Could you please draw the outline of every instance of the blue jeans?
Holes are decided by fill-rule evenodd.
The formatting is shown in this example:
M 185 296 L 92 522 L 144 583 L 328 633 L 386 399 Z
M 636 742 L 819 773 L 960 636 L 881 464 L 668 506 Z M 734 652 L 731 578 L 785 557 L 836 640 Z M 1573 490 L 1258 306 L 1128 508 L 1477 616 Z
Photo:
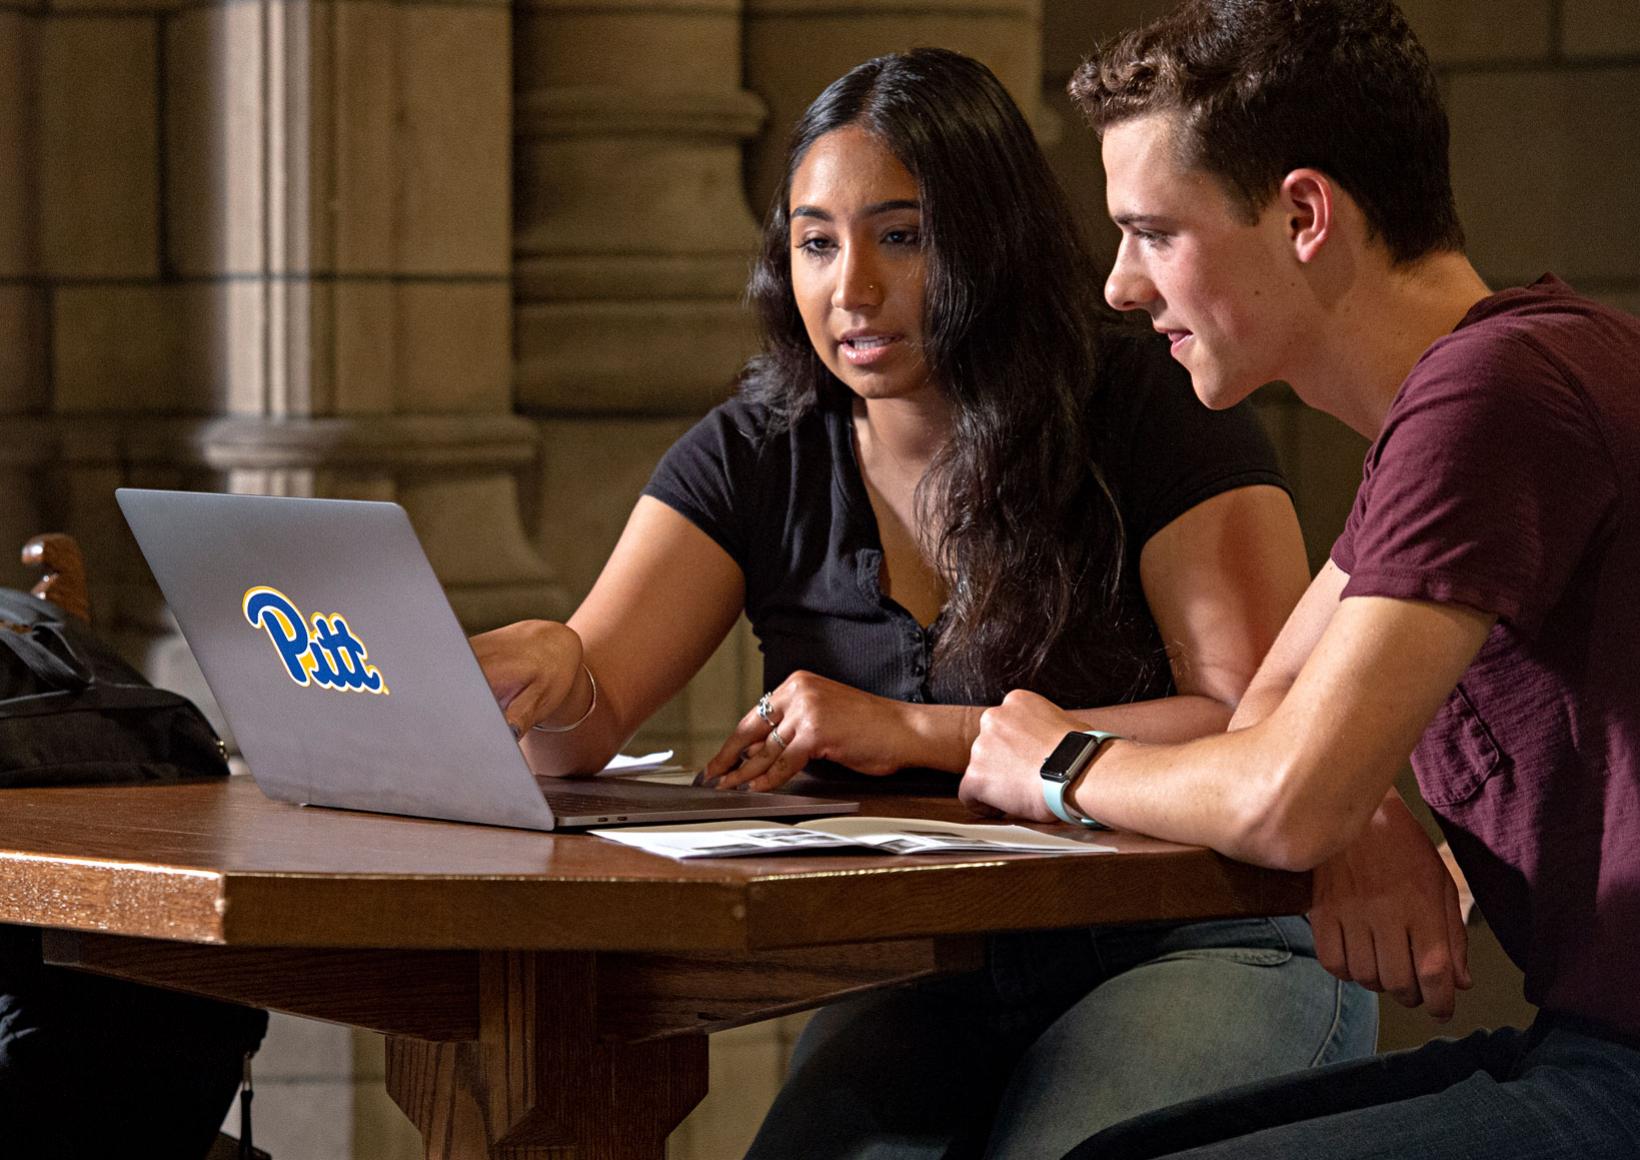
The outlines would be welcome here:
M 1142 1157 L 1177 1156 L 1203 1160 L 1255 1157 L 1259 1160 L 1358 1160 L 1369 1157 L 1428 1157 L 1450 1160 L 1629 1160 L 1640 1155 L 1640 1048 L 1595 1035 L 1572 1021 L 1541 1014 L 1529 1030 L 1479 1031 L 1460 1040 L 1438 1040 L 1415 1049 L 1246 1086 L 1127 1122 L 1082 1143 L 1065 1160 L 1135 1160 Z
M 1376 1045 L 1376 996 L 1333 978 L 1316 961 L 1307 921 L 1291 917 L 1027 933 L 990 939 L 985 970 L 843 1002 L 819 1011 L 799 1040 L 788 1077 L 748 1154 L 749 1160 L 924 1160 L 1056 1158 L 1093 1131 L 1140 1113 L 1246 1081 L 1367 1054 Z

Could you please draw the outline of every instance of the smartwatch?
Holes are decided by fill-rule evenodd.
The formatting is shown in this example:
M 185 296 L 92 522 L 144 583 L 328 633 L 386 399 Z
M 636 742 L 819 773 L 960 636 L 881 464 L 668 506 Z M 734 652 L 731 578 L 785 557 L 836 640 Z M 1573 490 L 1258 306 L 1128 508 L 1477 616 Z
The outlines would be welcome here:
M 1070 802 L 1066 792 L 1092 761 L 1106 742 L 1121 739 L 1119 735 L 1097 730 L 1068 732 L 1044 762 L 1039 771 L 1044 799 L 1049 810 L 1062 821 L 1094 828 L 1109 828 L 1102 823 L 1081 813 Z

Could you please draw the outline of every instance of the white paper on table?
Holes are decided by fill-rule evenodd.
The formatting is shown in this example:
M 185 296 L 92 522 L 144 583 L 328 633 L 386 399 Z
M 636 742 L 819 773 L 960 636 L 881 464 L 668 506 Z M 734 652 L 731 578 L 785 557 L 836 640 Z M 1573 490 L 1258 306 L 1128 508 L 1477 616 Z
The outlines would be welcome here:
M 675 754 L 671 748 L 641 755 L 618 754 L 610 760 L 601 772 L 607 773 L 628 772 L 637 772 L 660 767 L 668 763 Z
M 661 784 L 692 785 L 697 771 L 670 763 L 675 751 L 667 749 L 641 755 L 617 755 L 598 774 L 602 777 L 618 777 L 624 780 L 647 782 Z
M 923 819 L 851 817 L 826 819 L 793 826 L 768 821 L 750 827 L 744 821 L 723 821 L 667 826 L 591 830 L 595 835 L 672 858 L 722 857 L 829 851 L 878 852 L 892 854 L 991 853 L 1113 853 L 1115 848 L 1011 825 L 978 825 L 936 822 Z

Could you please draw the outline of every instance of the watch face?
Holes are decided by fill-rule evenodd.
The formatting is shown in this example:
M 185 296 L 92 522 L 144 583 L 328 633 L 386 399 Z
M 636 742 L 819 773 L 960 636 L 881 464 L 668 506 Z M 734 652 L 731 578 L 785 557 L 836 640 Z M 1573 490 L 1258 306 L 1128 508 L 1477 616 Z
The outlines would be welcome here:
M 1066 735 L 1041 766 L 1040 775 L 1044 778 L 1059 781 L 1069 780 L 1085 763 L 1084 755 L 1100 743 L 1098 739 L 1081 732 L 1073 732 Z

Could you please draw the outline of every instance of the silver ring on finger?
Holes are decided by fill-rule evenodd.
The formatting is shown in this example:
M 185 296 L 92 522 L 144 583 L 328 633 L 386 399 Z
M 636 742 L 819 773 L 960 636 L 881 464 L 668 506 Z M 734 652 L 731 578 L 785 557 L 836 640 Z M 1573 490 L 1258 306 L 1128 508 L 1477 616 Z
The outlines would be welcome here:
M 772 693 L 766 691 L 760 698 L 755 708 L 756 713 L 773 730 L 777 724 L 772 714 Z
M 770 739 L 778 743 L 781 749 L 785 749 L 787 745 L 787 741 L 780 733 L 777 728 L 771 725 L 769 736 Z

